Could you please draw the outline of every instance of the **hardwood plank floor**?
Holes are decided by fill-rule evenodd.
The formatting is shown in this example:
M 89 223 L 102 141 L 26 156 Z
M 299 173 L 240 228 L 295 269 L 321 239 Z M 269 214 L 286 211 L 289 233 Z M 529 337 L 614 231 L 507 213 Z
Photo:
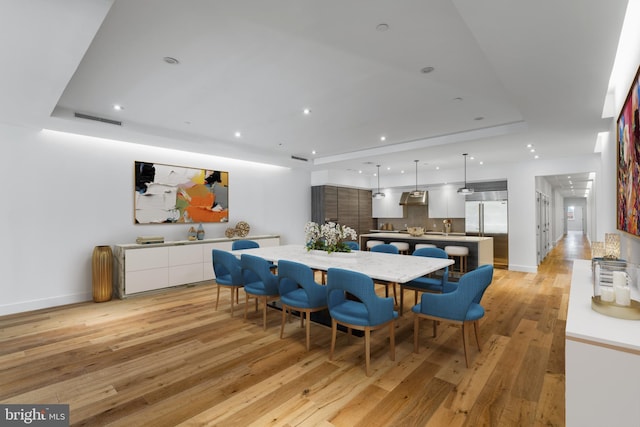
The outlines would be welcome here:
M 311 329 L 312 349 L 306 353 L 304 332 L 296 318 L 285 327 L 285 339 L 279 339 L 280 312 L 269 311 L 267 331 L 262 330 L 260 312 L 251 311 L 248 321 L 242 319 L 243 306 L 230 319 L 229 292 L 222 292 L 219 310 L 215 312 L 215 284 L 206 284 L 98 304 L 87 303 L 0 317 L 0 403 L 69 403 L 72 425 L 173 426 L 177 425 L 268 426 L 564 426 L 564 335 L 572 259 L 589 259 L 588 243 L 581 234 L 568 234 L 547 257 L 536 274 L 498 270 L 483 300 L 487 315 L 480 321 L 481 352 L 471 345 L 472 368 L 465 367 L 460 328 L 442 323 L 435 339 L 431 337 L 431 325 L 424 321 L 420 329 L 420 353 L 413 353 L 413 317 L 409 311 L 397 322 L 395 362 L 388 357 L 388 334 L 386 329 L 372 334 L 372 377 L 365 377 L 362 338 L 353 337 L 349 345 L 344 334 L 339 335 L 333 362 L 328 359 L 330 328 L 314 324 Z M 404 297 L 412 302 L 412 291 Z

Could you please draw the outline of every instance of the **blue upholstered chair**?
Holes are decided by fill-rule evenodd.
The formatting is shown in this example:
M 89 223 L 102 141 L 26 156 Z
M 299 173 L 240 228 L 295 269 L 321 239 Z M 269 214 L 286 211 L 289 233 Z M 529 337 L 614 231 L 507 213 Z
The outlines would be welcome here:
M 258 248 L 261 246 L 256 241 L 245 239 L 239 239 L 241 240 L 236 240 L 232 242 L 232 250 L 236 250 L 249 249 Z M 277 265 L 269 261 L 269 268 L 273 271 L 277 270 Z
M 310 313 L 327 309 L 327 288 L 315 282 L 313 270 L 309 267 L 300 263 L 284 260 L 279 260 L 278 263 L 279 290 L 282 307 L 282 321 L 281 325 L 280 338 L 283 338 L 283 335 L 287 310 L 295 310 L 300 312 L 301 324 L 304 320 L 303 314 L 306 314 L 306 348 L 308 352 L 310 348 Z
M 479 339 L 479 330 L 478 320 L 484 316 L 486 310 L 479 304 L 485 291 L 492 281 L 493 275 L 493 265 L 483 265 L 472 271 L 466 273 L 459 280 L 457 289 L 453 292 L 440 294 L 422 293 L 421 303 L 411 309 L 415 313 L 414 322 L 414 352 L 418 353 L 419 322 L 422 317 L 433 320 L 433 335 L 436 336 L 437 321 L 444 321 L 461 324 L 466 365 L 470 367 L 468 345 L 468 326 L 473 325 L 478 349 L 481 350 Z
M 398 254 L 399 252 L 397 247 L 393 245 L 384 243 L 385 244 L 380 244 L 372 247 L 370 250 L 372 252 L 378 252 L 394 254 Z
M 345 326 L 349 337 L 352 329 L 364 331 L 365 343 L 365 361 L 367 377 L 371 374 L 370 367 L 370 331 L 389 326 L 390 344 L 390 359 L 395 361 L 395 320 L 399 314 L 394 310 L 393 300 L 389 298 L 382 298 L 376 295 L 372 279 L 362 273 L 335 268 L 330 268 L 327 273 L 327 298 L 329 311 L 332 319 L 332 334 L 330 356 L 332 361 L 335 347 L 338 323 Z M 356 297 L 359 301 L 347 298 L 347 293 Z
M 260 247 L 258 243 L 252 240 L 240 239 L 242 240 L 236 240 L 232 242 L 232 250 L 238 250 L 247 249 L 258 248 Z
M 259 299 L 264 303 L 263 314 L 263 328 L 266 329 L 266 321 L 267 305 L 268 301 L 278 299 L 279 294 L 278 289 L 278 277 L 271 273 L 268 261 L 260 257 L 246 254 L 242 254 L 240 260 L 243 276 L 246 301 L 244 317 L 247 318 L 249 298 L 256 298 L 256 311 L 258 306 Z
M 443 271 L 442 276 L 435 277 L 423 276 L 401 285 L 401 289 L 414 290 L 414 305 L 418 303 L 418 292 L 428 292 L 445 293 L 454 291 L 457 287 L 457 285 L 448 281 L 449 273 L 449 269 L 447 266 Z M 448 259 L 447 253 L 443 250 L 436 247 L 424 247 L 414 251 L 412 255 L 417 256 L 430 257 L 435 258 Z M 403 306 L 404 292 L 401 291 L 400 300 L 400 311 L 402 314 Z
M 216 249 L 212 249 L 212 259 L 215 278 L 217 285 L 217 295 L 215 309 L 216 311 L 218 309 L 218 305 L 221 287 L 225 287 L 231 289 L 231 316 L 233 316 L 234 306 L 234 300 L 237 300 L 238 296 L 238 290 L 242 287 L 244 282 L 241 269 L 240 260 L 229 252 Z
M 379 244 L 370 248 L 370 252 L 376 252 L 392 254 L 399 254 L 399 251 L 397 247 L 393 245 L 384 243 L 385 244 Z M 385 286 L 385 296 L 388 297 L 389 295 L 389 285 L 393 285 L 393 293 L 394 303 L 397 304 L 397 300 L 396 283 L 384 282 L 376 282 Z
M 357 242 L 353 241 L 345 241 L 344 244 L 350 248 L 352 250 L 359 250 L 359 245 Z

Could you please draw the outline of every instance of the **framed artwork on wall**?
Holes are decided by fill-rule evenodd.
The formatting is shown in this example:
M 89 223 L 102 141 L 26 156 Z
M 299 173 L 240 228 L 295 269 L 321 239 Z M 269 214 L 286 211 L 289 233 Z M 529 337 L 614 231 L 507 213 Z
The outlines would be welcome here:
M 638 104 L 640 87 L 639 83 L 640 67 L 633 80 L 632 84 L 617 121 L 617 195 L 617 229 L 640 237 L 640 128 Z
M 193 168 L 147 162 L 135 161 L 134 204 L 134 220 L 136 224 L 183 223 L 219 223 L 228 222 L 229 218 L 228 193 L 229 184 L 229 174 L 225 171 Z

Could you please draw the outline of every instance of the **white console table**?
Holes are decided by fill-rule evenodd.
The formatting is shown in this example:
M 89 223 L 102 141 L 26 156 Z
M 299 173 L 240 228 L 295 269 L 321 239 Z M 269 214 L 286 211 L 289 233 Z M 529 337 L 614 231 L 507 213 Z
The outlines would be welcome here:
M 640 426 L 640 320 L 623 320 L 601 314 L 591 309 L 592 282 L 591 271 L 591 260 L 575 260 L 573 269 L 565 336 L 566 427 Z M 637 300 L 639 296 L 637 287 L 632 287 L 632 298 Z
M 232 242 L 240 238 L 218 238 L 192 241 L 186 240 L 152 244 L 123 244 L 115 246 L 114 257 L 116 264 L 116 279 L 114 285 L 115 295 L 120 298 L 125 298 L 129 295 L 147 291 L 211 280 L 215 278 L 212 263 L 211 253 L 212 249 L 231 250 Z M 263 236 L 248 236 L 244 238 L 258 242 L 261 247 L 277 246 L 281 243 L 278 235 L 265 235 Z

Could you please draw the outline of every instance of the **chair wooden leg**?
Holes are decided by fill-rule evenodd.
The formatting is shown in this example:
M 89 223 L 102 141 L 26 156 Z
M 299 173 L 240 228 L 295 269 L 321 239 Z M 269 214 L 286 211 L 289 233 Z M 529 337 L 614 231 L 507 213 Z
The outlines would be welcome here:
M 473 322 L 473 323 L 475 334 L 476 341 L 478 348 L 479 351 L 481 351 L 481 345 L 479 339 L 479 325 L 478 320 L 477 320 Z
M 284 328 L 286 319 L 286 315 L 287 307 L 284 305 L 282 305 L 282 317 L 280 335 L 281 340 L 283 337 Z
M 419 353 L 418 339 L 419 339 L 419 323 L 420 319 L 418 315 L 414 315 L 414 351 L 415 353 Z
M 392 361 L 395 361 L 395 323 L 393 320 L 390 324 L 390 332 L 389 330 L 390 336 L 390 357 Z
M 365 335 L 365 359 L 366 375 L 369 376 L 371 375 L 370 366 L 370 331 L 368 327 L 365 327 L 364 333 Z
M 465 355 L 465 359 L 467 368 L 471 367 L 470 366 L 469 352 L 468 349 L 467 329 L 468 322 L 463 322 L 462 327 L 462 334 L 464 351 Z
M 234 307 L 234 293 L 236 293 L 238 288 L 233 288 L 233 287 L 230 289 L 231 293 L 231 306 L 230 304 L 231 317 L 233 317 Z
M 235 289 L 236 303 L 239 303 L 239 287 L 238 287 L 236 288 Z M 233 292 L 232 294 L 232 299 L 233 297 Z
M 416 290 L 414 290 L 414 306 L 418 304 L 418 291 Z
M 264 297 L 263 304 L 264 304 L 263 309 L 263 329 L 266 330 L 267 320 L 266 321 L 267 315 L 267 297 Z
M 306 350 L 309 351 L 310 349 L 310 311 L 307 311 L 306 314 L 307 319 L 306 320 Z M 301 311 L 301 319 L 303 313 Z
M 217 295 L 215 308 L 216 312 L 218 308 L 218 304 L 220 295 L 220 285 L 217 285 Z
M 331 342 L 329 360 L 333 360 L 333 356 L 335 347 L 337 332 L 337 324 L 336 320 L 332 319 L 332 331 Z
M 402 316 L 403 314 L 404 294 L 404 291 L 401 285 L 400 288 L 400 298 L 399 315 Z
M 245 321 L 247 319 L 248 309 L 249 298 L 249 294 L 245 292 L 245 302 L 244 317 Z

